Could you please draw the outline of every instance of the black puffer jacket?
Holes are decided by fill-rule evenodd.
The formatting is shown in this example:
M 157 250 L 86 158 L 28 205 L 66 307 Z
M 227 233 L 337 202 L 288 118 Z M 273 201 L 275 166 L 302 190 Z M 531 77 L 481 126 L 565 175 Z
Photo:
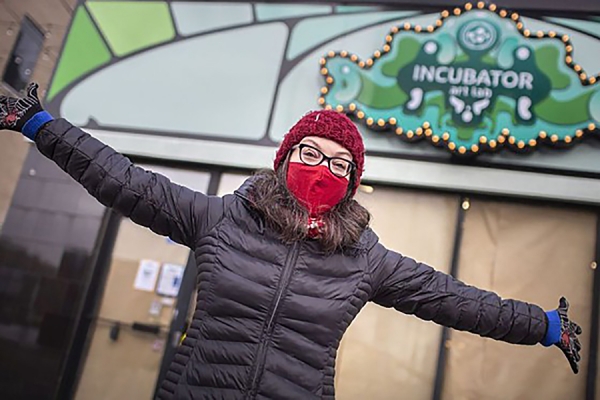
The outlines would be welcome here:
M 35 140 L 41 152 L 52 159 L 106 206 L 113 207 L 136 222 L 189 247 L 194 251 L 198 268 L 198 299 L 193 322 L 160 390 L 159 399 L 334 399 L 334 369 L 336 352 L 344 331 L 368 300 L 450 327 L 513 343 L 536 344 L 544 337 L 547 323 L 544 312 L 537 306 L 513 300 L 502 300 L 496 294 L 465 285 L 449 276 L 383 247 L 371 230 L 365 231 L 360 242 L 347 254 L 324 255 L 315 241 L 307 240 L 288 246 L 279 241 L 254 211 L 248 198 L 252 181 L 247 182 L 233 196 L 211 197 L 174 184 L 162 176 L 133 166 L 129 160 L 62 119 L 44 126 Z

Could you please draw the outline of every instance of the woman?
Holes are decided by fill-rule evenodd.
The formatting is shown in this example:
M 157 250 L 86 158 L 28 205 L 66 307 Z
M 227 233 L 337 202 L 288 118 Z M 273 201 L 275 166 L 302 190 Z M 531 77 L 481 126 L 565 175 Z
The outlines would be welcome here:
M 198 267 L 198 297 L 194 319 L 160 389 L 159 399 L 334 399 L 334 358 L 343 333 L 368 300 L 446 326 L 511 343 L 556 345 L 563 351 L 576 374 L 578 370 L 581 328 L 567 318 L 568 302 L 562 297 L 558 309 L 546 313 L 538 306 L 514 300 L 502 300 L 496 294 L 471 287 L 426 265 L 384 248 L 369 227 L 369 213 L 353 199 L 363 171 L 364 145 L 355 125 L 344 115 L 333 111 L 318 111 L 307 114 L 288 132 L 277 152 L 273 171 L 264 171 L 249 179 L 232 195 L 221 197 L 207 196 L 170 182 L 166 177 L 134 166 L 128 159 L 62 119 L 55 120 L 40 107 L 36 85 L 29 86 L 27 97 L 19 99 L 0 96 L 0 128 L 19 131 L 36 142 L 38 149 L 78 181 L 105 206 L 112 207 L 138 223 L 193 249 Z

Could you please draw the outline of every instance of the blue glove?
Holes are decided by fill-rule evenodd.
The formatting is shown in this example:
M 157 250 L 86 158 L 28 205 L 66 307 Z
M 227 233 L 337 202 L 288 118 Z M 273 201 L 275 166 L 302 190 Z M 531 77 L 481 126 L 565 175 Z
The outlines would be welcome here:
M 26 97 L 20 98 L 9 97 L 0 95 L 0 130 L 6 129 L 20 132 L 32 140 L 34 140 L 40 128 L 48 122 L 53 120 L 53 117 L 42 109 L 37 92 L 39 86 L 35 83 L 28 85 Z
M 548 347 L 549 346 L 556 345 L 563 353 L 569 362 L 574 373 L 577 374 L 579 370 L 578 364 L 581 358 L 580 354 L 581 346 L 578 336 L 582 333 L 581 327 L 577 324 L 569 320 L 568 315 L 569 303 L 565 297 L 561 297 L 558 309 L 552 311 L 546 312 L 548 319 L 548 327 L 546 335 L 541 344 Z

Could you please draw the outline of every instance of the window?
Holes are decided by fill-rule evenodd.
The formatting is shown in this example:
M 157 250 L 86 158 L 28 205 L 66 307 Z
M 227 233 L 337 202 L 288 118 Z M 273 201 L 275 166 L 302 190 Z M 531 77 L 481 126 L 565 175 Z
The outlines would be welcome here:
M 20 31 L 8 61 L 2 80 L 11 87 L 17 91 L 25 89 L 31 77 L 40 53 L 42 49 L 45 36 L 41 29 L 38 28 L 30 18 L 24 17 L 21 23 Z

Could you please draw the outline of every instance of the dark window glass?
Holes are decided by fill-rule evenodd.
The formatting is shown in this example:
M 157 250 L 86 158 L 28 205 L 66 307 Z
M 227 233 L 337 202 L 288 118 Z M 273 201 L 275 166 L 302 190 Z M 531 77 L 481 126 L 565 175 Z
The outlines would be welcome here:
M 3 81 L 18 92 L 25 89 L 31 78 L 45 39 L 44 33 L 27 17 L 24 17 L 21 23 L 20 31 L 10 56 L 5 70 L 3 76 Z

